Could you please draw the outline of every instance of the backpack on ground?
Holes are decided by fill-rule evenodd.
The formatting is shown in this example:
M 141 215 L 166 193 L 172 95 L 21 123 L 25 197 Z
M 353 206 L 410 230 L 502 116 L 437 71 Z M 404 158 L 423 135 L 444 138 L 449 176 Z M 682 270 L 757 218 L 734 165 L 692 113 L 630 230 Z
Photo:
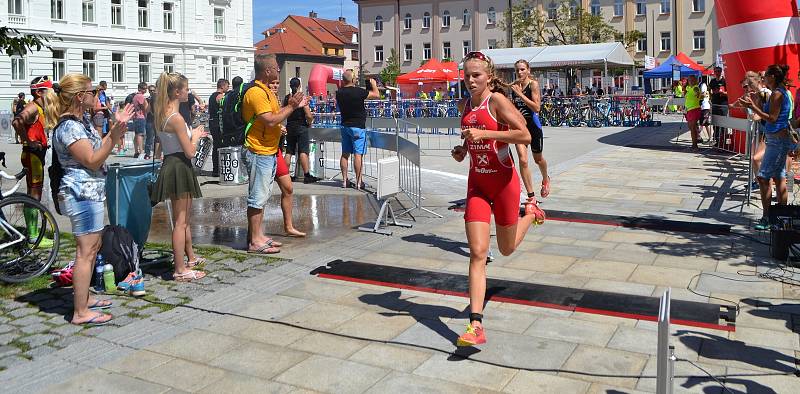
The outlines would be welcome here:
M 244 144 L 247 132 L 255 120 L 255 116 L 246 122 L 243 120 L 242 111 L 242 103 L 244 96 L 249 89 L 256 85 L 252 82 L 240 84 L 238 91 L 235 89 L 228 92 L 223 99 L 221 117 L 222 121 L 221 140 L 219 146 L 222 147 L 239 146 Z
M 108 225 L 103 229 L 102 238 L 102 245 L 100 251 L 106 263 L 111 264 L 114 268 L 115 282 L 118 283 L 122 281 L 132 272 L 136 272 L 139 268 L 139 250 L 137 244 L 128 230 L 121 226 L 117 225 Z

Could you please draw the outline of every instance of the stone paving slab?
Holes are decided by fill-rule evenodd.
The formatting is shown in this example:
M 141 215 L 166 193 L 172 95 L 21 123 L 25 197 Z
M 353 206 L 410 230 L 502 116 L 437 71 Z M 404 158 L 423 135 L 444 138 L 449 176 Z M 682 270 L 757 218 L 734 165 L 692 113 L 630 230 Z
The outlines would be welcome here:
M 411 372 L 432 356 L 432 352 L 417 350 L 412 347 L 408 346 L 389 345 L 375 342 L 372 342 L 355 353 L 348 358 L 351 361 L 397 371 L 409 373 Z
M 639 375 L 645 366 L 647 359 L 645 355 L 637 353 L 621 351 L 586 345 L 579 345 L 564 365 L 565 370 L 575 371 L 576 373 L 562 372 L 558 376 L 623 387 L 631 389 L 635 387 Z M 602 376 L 600 375 L 622 375 L 631 377 Z M 583 374 L 577 372 L 588 372 Z
M 471 394 L 475 394 L 482 391 L 477 387 L 467 386 L 433 378 L 397 372 L 393 372 L 370 388 L 366 393 L 373 394 L 378 394 L 394 392 L 423 393 L 434 393 Z
M 545 373 L 527 371 L 523 370 L 518 372 L 511 381 L 503 390 L 503 392 L 518 394 L 529 393 L 553 394 L 574 393 L 584 393 L 590 388 L 590 383 L 588 382 L 563 377 Z
M 451 382 L 491 390 L 500 390 L 508 384 L 518 371 L 478 362 L 466 359 L 452 361 L 447 355 L 441 354 L 436 354 L 413 371 L 414 375 L 418 375 L 433 378 L 442 379 Z
M 279 375 L 274 379 L 279 382 L 309 389 L 335 393 L 362 393 L 389 374 L 388 370 L 358 363 L 321 356 L 314 355 Z M 310 375 L 309 371 L 316 372 Z
M 535 321 L 524 334 L 544 338 L 565 341 L 574 343 L 591 344 L 599 346 L 605 346 L 611 338 L 618 327 L 615 325 L 585 321 L 578 325 L 569 319 L 554 317 L 543 317 Z

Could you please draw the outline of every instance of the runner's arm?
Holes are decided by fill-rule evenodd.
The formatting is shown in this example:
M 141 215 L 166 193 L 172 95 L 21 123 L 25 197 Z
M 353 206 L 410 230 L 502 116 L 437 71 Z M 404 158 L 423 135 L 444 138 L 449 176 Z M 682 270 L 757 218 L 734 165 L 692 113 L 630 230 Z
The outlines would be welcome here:
M 751 99 L 749 107 L 750 107 L 754 114 L 760 116 L 762 120 L 771 123 L 777 122 L 781 109 L 784 98 L 782 92 L 775 90 L 770 97 L 770 112 L 768 113 L 765 112 Z

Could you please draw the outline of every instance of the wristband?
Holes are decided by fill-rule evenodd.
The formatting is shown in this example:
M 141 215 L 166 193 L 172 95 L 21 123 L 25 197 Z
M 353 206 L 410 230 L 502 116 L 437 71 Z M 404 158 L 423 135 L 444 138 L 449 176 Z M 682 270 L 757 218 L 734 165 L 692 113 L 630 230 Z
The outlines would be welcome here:
M 536 197 L 535 196 L 535 192 L 529 192 L 528 194 L 527 192 L 527 197 L 530 198 Z

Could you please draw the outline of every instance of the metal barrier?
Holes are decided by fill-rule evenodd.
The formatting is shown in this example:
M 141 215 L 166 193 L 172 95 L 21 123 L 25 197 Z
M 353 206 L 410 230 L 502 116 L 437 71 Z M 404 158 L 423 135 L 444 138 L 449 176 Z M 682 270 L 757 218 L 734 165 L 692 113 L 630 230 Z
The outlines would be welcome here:
M 438 217 L 442 216 L 424 207 L 422 194 L 420 141 L 418 133 L 410 139 L 400 137 L 397 119 L 372 119 L 372 124 L 377 127 L 394 125 L 385 132 L 370 130 L 366 131 L 367 152 L 362 158 L 362 176 L 374 182 L 378 181 L 378 161 L 395 156 L 399 158 L 399 177 L 400 189 L 409 199 L 414 206 L 398 213 L 399 216 L 420 209 Z M 333 180 L 340 174 L 339 161 L 341 154 L 341 130 L 339 126 L 322 128 L 309 128 L 309 138 L 316 140 L 320 157 L 316 160 L 321 160 L 323 171 L 332 171 L 332 176 L 328 177 L 323 172 L 323 176 Z M 353 171 L 352 162 L 348 170 Z M 411 141 L 416 138 L 416 142 Z
M 733 159 L 746 160 L 747 182 L 745 190 L 746 199 L 746 204 L 750 205 L 751 197 L 751 188 L 750 186 L 754 179 L 755 175 L 752 170 L 752 163 L 753 147 L 757 146 L 758 130 L 758 123 L 748 118 L 738 118 L 720 115 L 711 115 L 710 127 L 714 128 L 714 135 L 719 134 L 719 138 L 711 146 L 713 149 L 734 154 L 727 159 Z

